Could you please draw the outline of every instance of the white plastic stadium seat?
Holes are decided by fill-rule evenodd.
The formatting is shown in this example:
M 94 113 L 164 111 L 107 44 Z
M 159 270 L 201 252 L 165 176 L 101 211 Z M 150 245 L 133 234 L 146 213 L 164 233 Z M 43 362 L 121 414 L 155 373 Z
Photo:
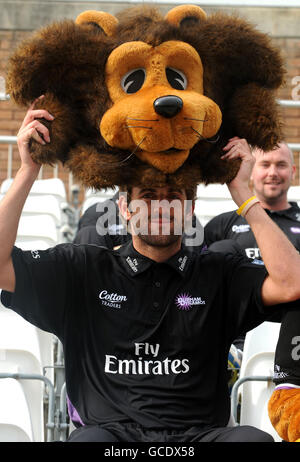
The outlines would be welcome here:
M 279 335 L 281 323 L 277 322 L 268 322 L 266 321 L 250 331 L 246 334 L 243 352 L 243 359 L 240 371 L 240 376 L 244 374 L 244 369 L 248 360 L 253 356 L 259 353 L 264 352 L 275 352 Z
M 240 422 L 241 425 L 250 425 L 260 429 L 272 435 L 275 441 L 281 442 L 281 439 L 272 425 L 269 419 L 268 412 L 268 402 L 275 388 L 275 386 L 272 380 L 268 381 L 248 381 L 241 385 L 241 399 Z M 274 367 L 274 352 L 262 352 L 251 357 L 244 368 L 244 377 L 267 376 L 272 376 Z
M 275 352 L 279 335 L 280 327 L 281 323 L 265 322 L 247 333 L 245 340 L 242 364 L 240 371 L 239 380 L 247 377 L 262 376 L 273 376 Z M 272 380 L 268 381 L 247 381 L 240 386 L 239 390 L 241 403 L 240 416 L 240 425 L 252 425 L 271 434 L 276 441 L 281 441 L 277 433 L 274 429 L 269 419 L 267 410 L 268 402 L 274 390 L 275 386 Z
M 49 242 L 46 241 L 42 239 L 33 239 L 28 241 L 26 237 L 24 241 L 21 235 L 20 237 L 16 239 L 15 245 L 23 250 L 45 250 L 49 248 Z
M 21 373 L 28 374 L 43 375 L 43 366 L 54 364 L 49 364 L 51 351 L 45 352 L 45 338 L 41 331 L 10 310 L 3 308 L 0 312 L 0 373 Z M 44 417 L 43 402 L 43 382 L 35 380 L 20 380 L 26 397 L 30 411 L 35 441 L 43 441 L 44 435 L 43 421 Z M 48 348 L 52 348 L 52 339 L 50 336 L 51 345 L 49 341 Z
M 197 187 L 197 199 L 195 205 L 195 214 L 199 220 L 202 226 L 204 226 L 214 217 L 222 213 L 238 209 L 237 208 L 235 203 L 232 199 L 228 189 L 226 185 L 213 184 L 206 186 L 202 184 Z
M 40 196 L 28 196 L 23 208 L 22 213 L 23 216 L 34 216 L 44 214 L 50 215 L 53 219 L 55 223 L 56 227 L 60 227 L 67 222 L 67 217 L 63 215 L 61 208 L 56 198 L 52 195 L 44 195 Z
M 61 202 L 67 200 L 66 195 L 65 185 L 64 185 L 63 181 L 58 178 L 49 178 L 51 179 L 36 180 L 33 185 L 30 191 L 30 195 L 51 195 L 58 199 Z
M 4 180 L 1 185 L 0 192 L 2 195 L 6 194 L 6 193 L 10 187 L 13 181 L 13 178 L 9 178 L 9 179 Z
M 30 412 L 25 394 L 21 384 L 17 380 L 9 378 L 0 379 L 0 442 L 33 442 L 34 440 L 31 421 Z
M 85 197 L 84 201 L 82 205 L 81 214 L 82 216 L 86 211 L 87 209 L 97 203 L 102 202 L 113 197 L 115 194 L 117 190 L 110 189 L 104 190 L 98 190 L 98 191 L 91 188 L 88 188 L 85 192 Z
M 293 201 L 298 203 L 299 206 L 300 204 L 300 186 L 291 186 L 288 191 L 288 201 Z
M 0 350 L 15 349 L 24 350 L 30 352 L 38 361 L 42 369 L 45 368 L 45 374 L 53 383 L 54 373 L 53 369 L 54 363 L 54 342 L 55 336 L 48 332 L 41 330 L 28 322 L 15 312 L 3 306 L 0 301 Z
M 41 240 L 48 244 L 48 248 L 58 244 L 58 235 L 55 223 L 53 219 L 48 215 L 39 215 L 35 216 L 21 216 L 17 233 L 17 242 L 23 242 L 35 240 Z
M 30 191 L 30 195 L 52 195 L 57 198 L 61 201 L 66 201 L 66 192 L 65 187 L 63 181 L 57 178 L 49 178 L 51 179 L 36 180 L 33 185 Z M 1 185 L 0 192 L 1 194 L 5 194 L 9 188 L 13 181 L 14 180 L 10 178 L 3 181 Z

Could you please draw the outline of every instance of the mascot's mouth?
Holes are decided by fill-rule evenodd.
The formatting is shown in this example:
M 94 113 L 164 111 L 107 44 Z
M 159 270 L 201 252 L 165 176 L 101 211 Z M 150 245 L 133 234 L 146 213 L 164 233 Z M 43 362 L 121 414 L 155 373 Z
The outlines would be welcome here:
M 138 158 L 144 162 L 146 162 L 164 173 L 173 173 L 185 162 L 189 155 L 190 150 L 180 150 L 176 148 L 171 148 L 164 151 L 159 152 L 139 151 L 135 153 Z
M 170 148 L 170 149 L 163 151 L 162 152 L 166 154 L 173 154 L 177 153 L 182 152 L 182 151 L 176 148 Z

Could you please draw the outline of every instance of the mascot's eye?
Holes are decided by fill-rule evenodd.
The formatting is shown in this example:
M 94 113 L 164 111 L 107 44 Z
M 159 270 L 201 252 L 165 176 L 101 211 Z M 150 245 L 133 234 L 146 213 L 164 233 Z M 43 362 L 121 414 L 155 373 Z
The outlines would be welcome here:
M 166 68 L 166 75 L 169 83 L 172 87 L 173 88 L 179 90 L 185 90 L 187 87 L 187 79 L 184 73 L 176 69 L 172 68 Z
M 135 69 L 130 71 L 123 76 L 121 80 L 121 85 L 123 89 L 127 94 L 131 94 L 135 93 L 142 87 L 146 77 L 146 73 L 145 69 L 141 68 L 137 69 Z

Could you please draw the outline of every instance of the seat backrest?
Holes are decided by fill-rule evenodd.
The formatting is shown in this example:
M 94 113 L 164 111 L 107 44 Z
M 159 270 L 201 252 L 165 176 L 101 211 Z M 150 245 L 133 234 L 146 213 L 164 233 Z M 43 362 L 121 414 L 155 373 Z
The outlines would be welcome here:
M 266 321 L 250 331 L 246 334 L 243 352 L 243 358 L 240 371 L 240 377 L 244 377 L 244 369 L 249 359 L 256 354 L 264 352 L 269 352 L 274 353 L 276 349 L 281 323 L 275 322 L 270 322 Z
M 55 197 L 60 201 L 66 201 L 66 192 L 64 184 L 62 180 L 58 178 L 51 178 L 49 179 L 44 179 L 35 181 L 30 191 L 30 195 L 51 195 Z
M 15 245 L 21 249 L 27 251 L 43 250 L 47 250 L 48 248 L 53 246 L 49 240 L 39 239 L 35 239 L 34 236 L 31 240 L 27 237 L 18 236 L 16 240 Z
M 39 329 L 29 323 L 12 311 L 3 308 L 0 312 L 0 373 L 18 373 L 39 375 L 43 375 L 43 368 L 49 360 L 43 351 L 43 346 L 39 334 Z M 43 383 L 41 381 L 33 380 L 20 380 L 30 410 L 34 439 L 36 441 L 43 441 L 44 435 Z
M 201 184 L 197 186 L 197 198 L 205 198 L 209 200 L 217 199 L 220 200 L 232 199 L 229 191 L 227 186 L 226 185 L 218 184 L 211 184 L 207 185 Z
M 195 203 L 195 214 L 199 220 L 202 226 L 204 226 L 213 218 L 220 214 L 238 209 L 235 203 L 232 199 L 228 189 L 226 185 L 215 184 L 211 184 L 206 186 L 202 184 L 197 187 L 197 199 Z
M 205 226 L 210 220 L 216 216 L 226 212 L 231 212 L 237 208 L 232 200 L 228 199 L 224 200 L 219 200 L 215 199 L 213 200 L 209 200 L 198 198 L 195 203 L 195 209 L 194 213 L 200 222 L 202 226 Z
M 22 212 L 22 216 L 49 215 L 54 221 L 57 227 L 62 226 L 66 221 L 63 216 L 63 214 L 59 203 L 56 198 L 52 195 L 30 195 L 25 202 Z
M 300 200 L 300 186 L 291 186 L 288 191 L 288 195 L 287 196 L 289 201 L 297 202 L 299 206 Z
M 55 223 L 53 219 L 48 215 L 39 215 L 35 216 L 21 216 L 18 228 L 17 235 L 17 240 L 23 241 L 36 240 L 42 240 L 49 244 L 49 246 L 55 246 L 58 242 L 58 235 Z
M 242 384 L 240 388 L 241 396 L 240 421 L 240 425 L 250 425 L 260 429 L 272 435 L 275 441 L 281 441 L 281 440 L 271 423 L 268 414 L 268 402 L 275 388 L 274 381 L 271 380 L 267 381 L 248 381 Z M 274 360 L 274 352 L 262 352 L 257 354 L 256 354 L 249 359 L 244 367 L 244 374 L 243 378 L 250 377 L 254 378 L 258 376 L 273 376 Z
M 239 379 L 243 379 L 247 377 L 264 376 L 273 376 L 275 351 L 276 349 L 281 324 L 277 322 L 264 322 L 246 334 L 243 353 L 243 357 L 240 372 Z M 240 386 L 239 390 L 241 402 L 240 419 L 240 423 L 244 425 L 252 425 L 271 434 L 276 441 L 280 441 L 278 434 L 274 429 L 269 419 L 267 410 L 268 402 L 275 387 L 274 383 L 271 379 L 270 381 L 248 381 Z
M 0 379 L 0 442 L 33 442 L 34 438 L 32 428 L 31 416 L 28 404 L 22 385 L 17 380 L 10 378 Z
M 66 192 L 65 187 L 63 181 L 58 178 L 52 178 L 48 179 L 36 180 L 33 185 L 30 191 L 30 195 L 52 195 L 60 201 L 66 201 Z M 14 179 L 10 178 L 3 181 L 0 188 L 0 194 L 6 194 Z
M 107 199 L 107 197 L 91 196 L 84 200 L 81 210 L 81 215 L 83 215 L 86 211 L 86 210 L 92 206 L 101 202 L 105 202 Z

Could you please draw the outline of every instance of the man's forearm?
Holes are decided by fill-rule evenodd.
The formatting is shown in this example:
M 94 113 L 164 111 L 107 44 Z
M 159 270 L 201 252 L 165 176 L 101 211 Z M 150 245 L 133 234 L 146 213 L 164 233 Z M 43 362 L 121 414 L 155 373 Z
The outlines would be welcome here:
M 32 186 L 36 178 L 37 174 L 36 170 L 25 167 L 21 167 L 16 176 L 10 188 L 0 203 L 0 268 L 2 263 L 6 263 L 10 257 L 12 249 L 16 239 L 19 222 L 23 207 Z
M 282 293 L 282 297 L 281 302 L 287 301 L 300 298 L 300 258 L 299 254 L 293 245 L 282 231 L 271 219 L 259 204 L 254 204 L 248 211 L 245 217 L 253 232 L 266 268 L 270 277 L 274 284 L 278 286 L 278 291 Z

